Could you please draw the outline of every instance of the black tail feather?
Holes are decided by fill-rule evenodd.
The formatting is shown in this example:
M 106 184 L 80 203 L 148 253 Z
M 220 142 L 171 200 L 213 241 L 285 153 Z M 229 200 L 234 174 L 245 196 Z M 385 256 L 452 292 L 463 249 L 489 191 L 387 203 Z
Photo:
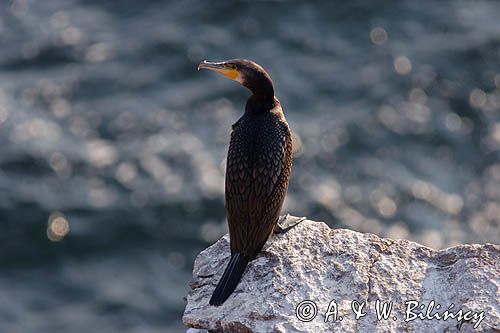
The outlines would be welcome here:
M 209 302 L 210 305 L 218 306 L 224 303 L 227 299 L 232 293 L 235 289 L 238 284 L 249 261 L 249 257 L 240 253 L 231 254 L 231 258 L 228 265 L 225 270 L 223 275 L 214 291 L 212 296 Z

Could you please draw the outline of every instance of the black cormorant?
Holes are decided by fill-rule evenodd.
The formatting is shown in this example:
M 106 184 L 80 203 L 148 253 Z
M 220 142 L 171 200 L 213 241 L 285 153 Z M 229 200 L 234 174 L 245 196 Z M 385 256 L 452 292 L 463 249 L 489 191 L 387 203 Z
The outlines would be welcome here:
M 210 305 L 222 305 L 236 288 L 249 261 L 255 258 L 276 226 L 285 197 L 291 172 L 292 160 L 292 135 L 279 101 L 275 96 L 273 84 L 269 75 L 260 65 L 248 60 L 234 59 L 222 62 L 201 62 L 198 67 L 212 70 L 231 78 L 250 90 L 252 94 L 247 101 L 243 116 L 233 125 L 227 159 L 225 186 L 226 207 L 230 238 L 231 256 L 229 263 L 210 300 Z

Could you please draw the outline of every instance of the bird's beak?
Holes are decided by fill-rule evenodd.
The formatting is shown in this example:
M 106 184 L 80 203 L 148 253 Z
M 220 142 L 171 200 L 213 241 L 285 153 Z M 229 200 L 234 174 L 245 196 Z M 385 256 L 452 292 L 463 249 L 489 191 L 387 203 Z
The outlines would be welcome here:
M 225 62 L 209 62 L 205 60 L 198 65 L 198 70 L 203 69 L 208 69 L 219 73 L 225 76 L 230 78 L 230 79 L 238 81 L 239 75 L 237 69 L 230 68 Z

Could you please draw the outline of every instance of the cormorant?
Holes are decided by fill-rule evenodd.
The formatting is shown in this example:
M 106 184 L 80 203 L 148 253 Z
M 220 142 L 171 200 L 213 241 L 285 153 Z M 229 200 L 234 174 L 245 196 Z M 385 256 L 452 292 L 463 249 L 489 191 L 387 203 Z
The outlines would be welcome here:
M 225 199 L 230 238 L 231 258 L 209 302 L 212 305 L 218 306 L 225 302 L 237 286 L 249 261 L 254 259 L 261 250 L 270 235 L 276 227 L 287 190 L 292 167 L 292 135 L 279 101 L 275 96 L 273 84 L 269 75 L 260 65 L 248 60 L 234 59 L 221 62 L 201 62 L 198 67 L 215 71 L 236 81 L 250 90 L 252 94 L 247 101 L 244 114 L 232 127 L 226 170 L 225 187 Z

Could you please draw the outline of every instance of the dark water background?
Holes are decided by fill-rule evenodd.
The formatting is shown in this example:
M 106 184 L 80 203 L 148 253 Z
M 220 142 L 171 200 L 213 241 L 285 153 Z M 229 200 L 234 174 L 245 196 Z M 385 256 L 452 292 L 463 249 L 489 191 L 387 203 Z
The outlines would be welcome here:
M 284 212 L 325 221 L 333 227 L 345 227 L 395 238 L 406 238 L 439 248 L 465 242 L 500 242 L 500 1 L 354 1 L 319 4 L 311 2 L 195 1 L 154 1 L 0 0 L 0 332 L 182 332 L 181 318 L 193 257 L 226 231 L 223 198 L 224 163 L 230 127 L 241 115 L 248 92 L 215 73 L 195 71 L 198 61 L 243 57 L 255 60 L 269 70 L 295 136 L 294 169 Z

